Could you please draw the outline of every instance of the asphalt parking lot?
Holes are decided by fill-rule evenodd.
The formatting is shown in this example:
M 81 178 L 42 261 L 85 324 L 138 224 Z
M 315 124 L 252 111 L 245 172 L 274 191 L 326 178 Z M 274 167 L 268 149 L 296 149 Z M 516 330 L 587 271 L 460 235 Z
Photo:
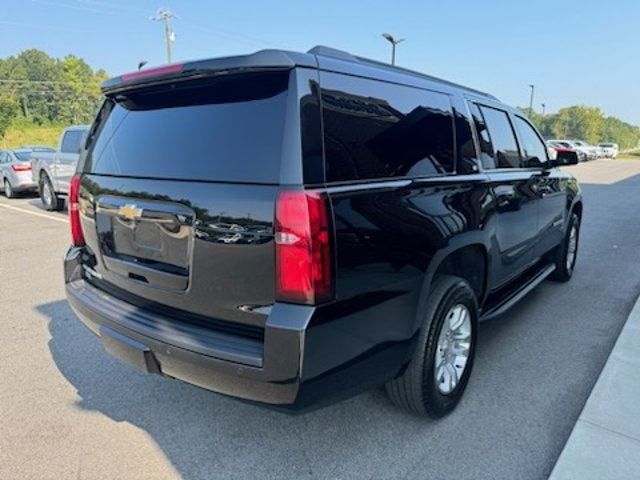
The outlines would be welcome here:
M 585 211 L 577 270 L 570 284 L 544 283 L 506 315 L 481 325 L 478 355 L 468 390 L 457 411 L 437 423 L 411 416 L 395 409 L 379 389 L 331 407 L 302 416 L 288 416 L 222 397 L 180 382 L 142 374 L 105 354 L 99 341 L 76 320 L 64 298 L 61 258 L 70 239 L 65 214 L 44 212 L 35 197 L 0 201 L 0 478 L 257 478 L 473 478 L 536 479 L 548 476 L 640 290 L 640 221 L 640 161 L 600 160 L 569 168 L 583 183 Z

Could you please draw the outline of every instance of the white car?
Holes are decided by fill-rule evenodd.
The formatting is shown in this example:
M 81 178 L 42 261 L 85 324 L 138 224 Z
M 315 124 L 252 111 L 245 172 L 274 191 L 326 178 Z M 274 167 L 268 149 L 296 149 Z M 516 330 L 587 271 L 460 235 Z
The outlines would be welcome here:
M 612 143 L 599 143 L 598 145 L 603 151 L 603 156 L 606 158 L 611 158 L 615 159 L 619 153 L 619 149 L 618 144 Z
M 599 157 L 599 153 L 598 148 L 583 141 L 578 140 L 574 140 L 573 143 L 577 147 L 583 148 L 586 154 L 587 152 L 588 159 L 591 160 L 597 159 Z

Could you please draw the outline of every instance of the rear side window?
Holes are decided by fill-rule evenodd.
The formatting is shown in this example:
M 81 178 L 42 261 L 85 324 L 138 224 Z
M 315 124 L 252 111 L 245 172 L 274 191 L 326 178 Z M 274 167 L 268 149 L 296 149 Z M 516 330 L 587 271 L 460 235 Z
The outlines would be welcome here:
M 546 146 L 530 124 L 523 119 L 515 115 L 515 122 L 522 145 L 524 157 L 524 167 L 537 167 L 548 160 Z
M 491 141 L 494 154 L 496 168 L 516 168 L 520 167 L 520 158 L 517 143 L 511 123 L 506 112 L 501 110 L 483 106 L 479 106 Z
M 470 104 L 470 108 L 474 122 L 475 128 L 477 133 L 480 150 L 480 158 L 483 169 L 492 169 L 496 168 L 496 163 L 494 157 L 494 153 L 487 127 L 481 112 L 477 104 Z
M 65 132 L 62 140 L 61 149 L 61 153 L 79 153 L 81 143 L 86 133 L 86 130 L 70 130 Z
M 327 182 L 409 177 L 443 174 L 454 171 L 454 157 L 453 118 L 451 106 L 448 96 L 434 92 L 377 81 L 322 72 L 321 78 L 326 167 L 326 178 Z
M 220 77 L 213 79 L 178 83 L 124 93 L 110 99 L 110 111 L 103 119 L 84 166 L 84 172 L 105 175 L 240 182 L 279 183 L 289 71 Z

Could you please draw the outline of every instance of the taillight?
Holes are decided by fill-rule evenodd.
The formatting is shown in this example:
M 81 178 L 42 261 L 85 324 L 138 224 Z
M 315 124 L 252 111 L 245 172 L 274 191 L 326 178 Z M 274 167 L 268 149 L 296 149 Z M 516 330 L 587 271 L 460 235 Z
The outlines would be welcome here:
M 72 245 L 77 246 L 84 246 L 85 242 L 81 224 L 80 222 L 79 199 L 79 190 L 81 179 L 81 175 L 76 175 L 71 178 L 68 199 L 68 208 L 71 232 Z
M 12 164 L 11 166 L 12 170 L 17 171 L 15 172 L 26 171 L 30 171 L 31 169 L 31 165 L 29 164 Z
M 275 221 L 276 285 L 276 298 L 281 301 L 294 303 L 317 304 L 330 300 L 333 295 L 333 278 L 329 203 L 327 197 L 316 192 L 295 190 L 293 191 L 281 191 L 277 197 Z

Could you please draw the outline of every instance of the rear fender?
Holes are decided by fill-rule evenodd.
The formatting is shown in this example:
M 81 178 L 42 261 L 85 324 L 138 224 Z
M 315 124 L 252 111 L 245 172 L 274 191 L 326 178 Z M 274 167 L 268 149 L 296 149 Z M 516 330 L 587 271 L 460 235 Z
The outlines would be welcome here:
M 414 332 L 418 331 L 424 323 L 424 319 L 421 313 L 425 311 L 436 273 L 448 256 L 465 247 L 479 246 L 484 249 L 486 256 L 485 274 L 484 283 L 485 287 L 482 297 L 478 299 L 478 304 L 481 306 L 486 298 L 490 283 L 489 273 L 492 260 L 490 244 L 490 240 L 487 234 L 481 231 L 473 231 L 458 236 L 452 239 L 447 247 L 441 250 L 435 255 L 430 264 L 424 277 L 419 297 L 413 329 Z

